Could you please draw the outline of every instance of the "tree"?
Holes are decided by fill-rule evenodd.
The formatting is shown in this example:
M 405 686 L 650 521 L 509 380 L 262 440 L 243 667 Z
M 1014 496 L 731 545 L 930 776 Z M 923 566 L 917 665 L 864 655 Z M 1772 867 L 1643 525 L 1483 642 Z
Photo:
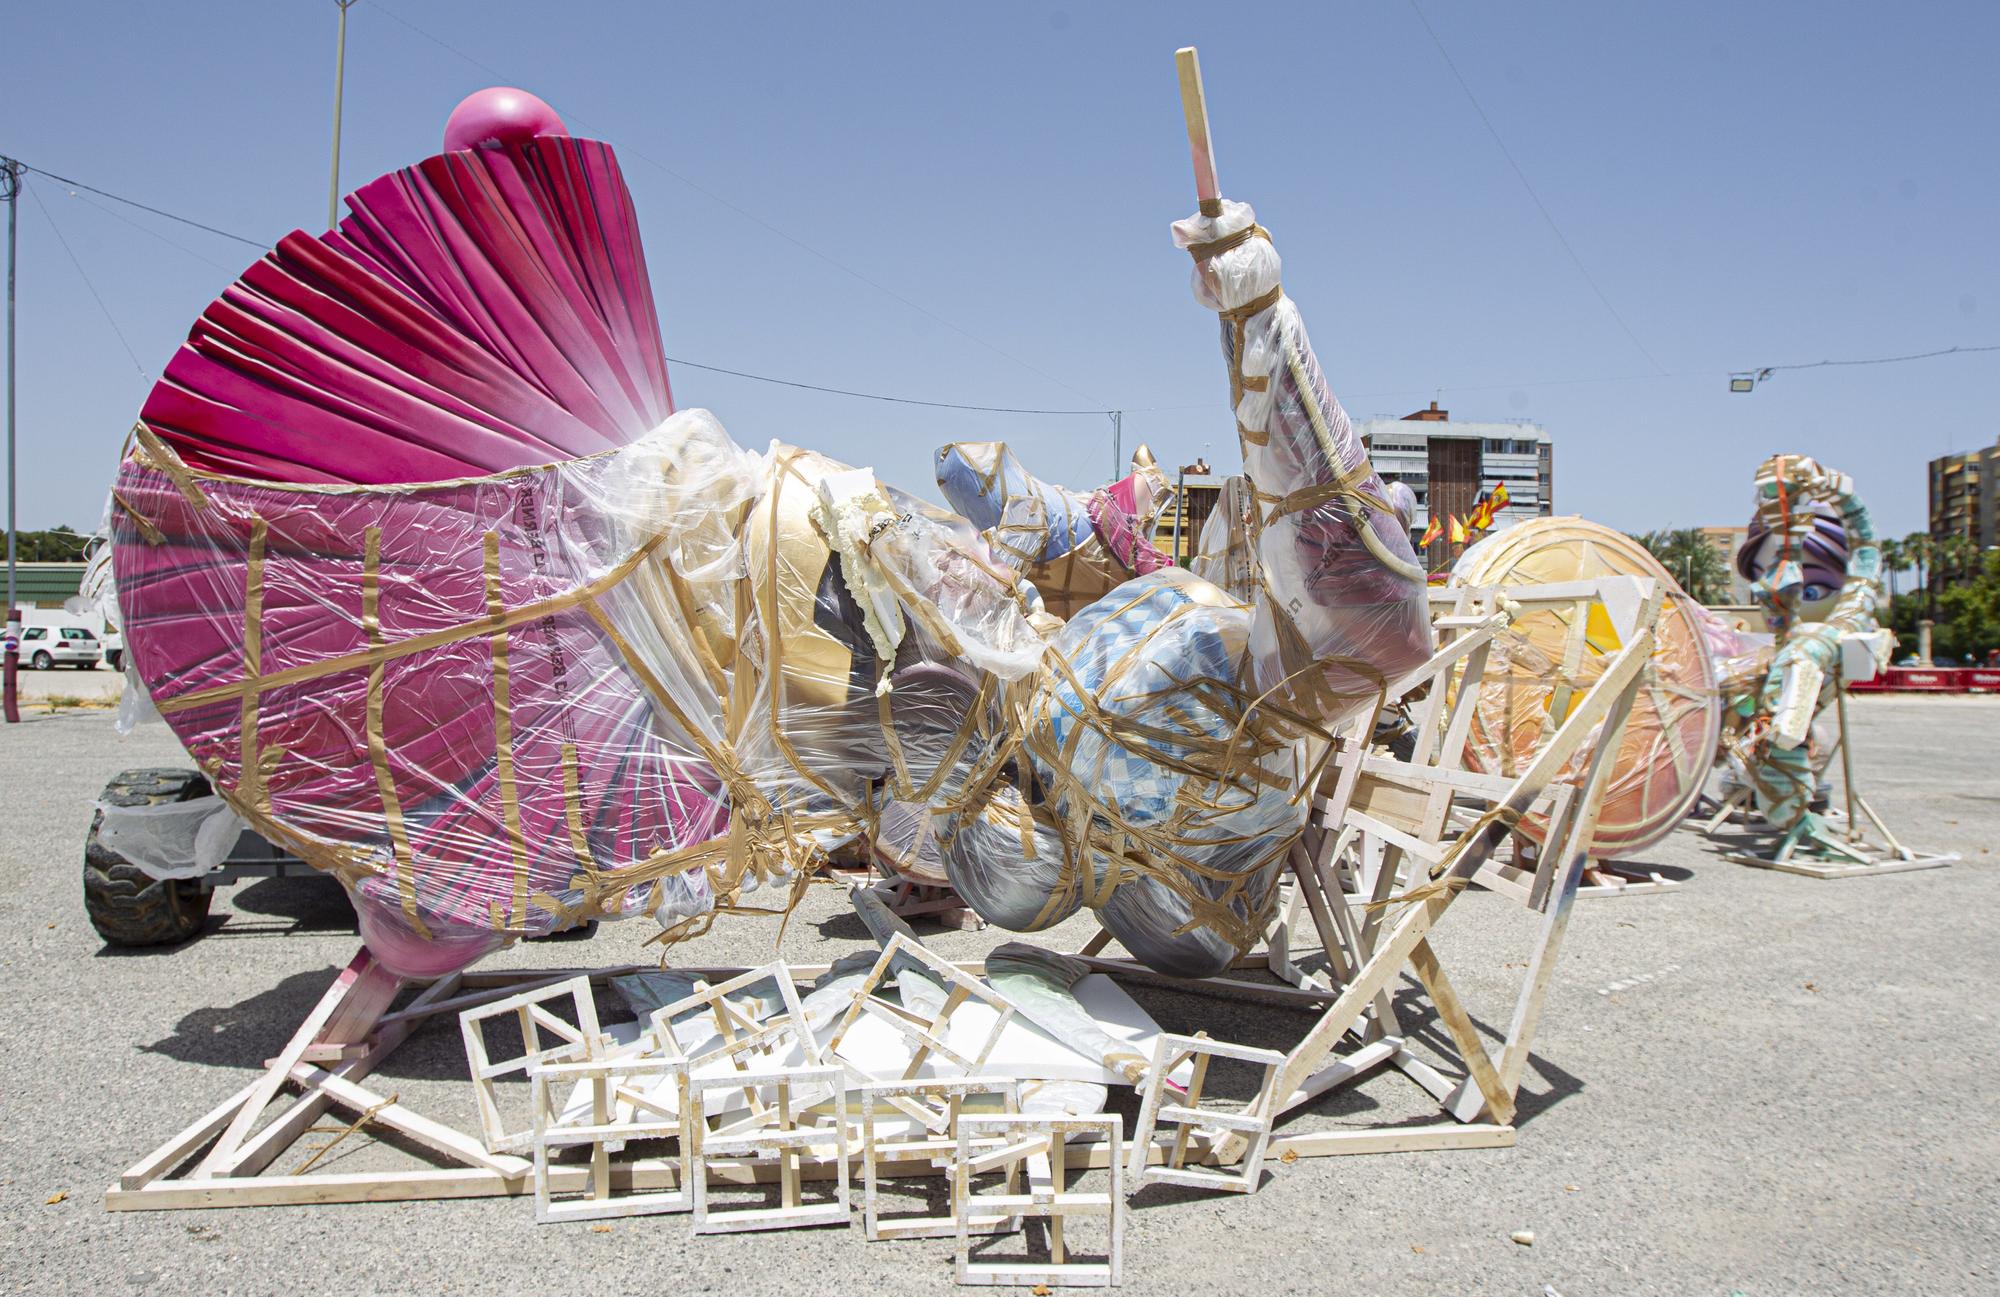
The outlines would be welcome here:
M 18 532 L 16 539 L 16 557 L 19 562 L 75 562 L 83 560 L 90 537 L 76 532 L 69 527 L 60 525 L 48 530 Z
M 1954 582 L 1961 581 L 1977 575 L 1979 554 L 1977 546 L 1971 538 L 1963 534 L 1952 534 L 1938 542 L 1935 561 L 1940 575 Z
M 1973 662 L 1981 661 L 1987 654 L 2000 647 L 2000 550 L 1986 552 L 1971 578 L 1946 589 L 1939 598 L 1940 614 L 1934 633 L 1935 651 Z
M 1722 603 L 1729 593 L 1729 571 L 1722 557 L 1699 529 L 1684 528 L 1647 532 L 1631 537 L 1649 551 L 1668 571 L 1690 597 L 1703 604 Z
M 1898 593 L 1895 580 L 1897 573 L 1907 569 L 1909 564 L 1902 542 L 1893 538 L 1888 538 L 1877 542 L 1888 594 L 1892 604 Z
M 1931 615 L 1935 617 L 1935 592 L 1930 578 L 1935 554 L 1934 542 L 1928 532 L 1917 532 L 1904 537 L 1902 547 L 1907 561 L 1917 568 L 1919 585 L 1926 591 L 1926 606 Z

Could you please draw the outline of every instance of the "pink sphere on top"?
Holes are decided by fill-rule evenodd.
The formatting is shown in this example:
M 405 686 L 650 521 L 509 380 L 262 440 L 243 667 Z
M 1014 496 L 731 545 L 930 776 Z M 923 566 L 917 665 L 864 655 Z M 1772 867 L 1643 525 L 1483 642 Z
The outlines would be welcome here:
M 446 151 L 518 144 L 542 135 L 568 135 L 567 129 L 553 108 L 536 96 L 520 89 L 502 86 L 483 89 L 463 99 L 452 112 L 446 124 L 443 143 Z

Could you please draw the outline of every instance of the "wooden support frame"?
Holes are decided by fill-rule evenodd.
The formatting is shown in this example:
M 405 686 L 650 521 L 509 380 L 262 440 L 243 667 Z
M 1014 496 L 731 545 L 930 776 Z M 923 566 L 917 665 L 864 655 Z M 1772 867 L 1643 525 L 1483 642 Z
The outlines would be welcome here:
M 987 926 L 949 884 L 932 883 L 897 874 L 873 883 L 872 890 L 881 896 L 889 912 L 903 920 L 923 919 L 948 928 L 969 931 L 981 931 Z
M 1606 578 L 1500 591 L 1466 587 L 1437 592 L 1439 645 L 1430 661 L 1391 686 L 1389 703 L 1428 687 L 1415 705 L 1414 757 L 1406 762 L 1366 749 L 1375 716 L 1359 721 L 1330 762 L 1331 793 L 1317 804 L 1314 824 L 1290 860 L 1295 883 L 1319 933 L 1337 995 L 1273 1077 L 1272 1120 L 1387 1063 L 1424 1087 L 1458 1126 L 1428 1127 L 1415 1147 L 1489 1147 L 1512 1140 L 1514 1101 L 1624 726 L 1652 648 L 1662 592 L 1654 582 Z M 1567 713 L 1518 777 L 1508 779 L 1465 771 L 1458 762 L 1492 640 L 1515 609 L 1607 598 L 1612 581 L 1639 587 L 1615 592 L 1619 604 L 1637 607 L 1622 646 L 1587 693 L 1567 700 Z M 1477 880 L 1496 887 L 1543 915 L 1539 937 L 1499 1060 L 1490 1054 L 1426 937 L 1460 890 Z M 1456 1082 L 1411 1051 L 1391 998 L 1394 981 L 1407 972 L 1423 986 L 1466 1075 Z M 1531 808 L 1548 815 L 1547 845 L 1532 875 L 1495 864 L 1494 852 Z M 1209 1144 L 1206 1160 L 1227 1166 L 1249 1156 L 1254 1132 L 1223 1131 Z M 1395 1130 L 1340 1133 L 1379 1137 L 1352 1141 L 1353 1147 L 1399 1147 Z M 1335 1140 L 1296 1146 L 1279 1137 L 1271 1145 L 1300 1153 L 1342 1151 Z M 1581 775 L 1565 775 L 1588 741 L 1591 745 Z
M 905 1238 L 955 1236 L 958 1226 L 955 1216 L 884 1216 L 879 1200 L 884 1163 L 926 1159 L 934 1165 L 949 1167 L 958 1147 L 958 1125 L 968 1098 L 997 1096 L 1005 1114 L 1019 1113 L 1019 1082 L 1011 1078 L 956 1077 L 866 1083 L 861 1087 L 859 1140 L 863 1177 L 863 1227 L 868 1242 Z M 878 1104 L 909 1119 L 908 1104 L 922 1105 L 932 1118 L 920 1127 L 922 1133 L 902 1138 L 882 1138 L 877 1124 Z M 969 1227 L 980 1233 L 1017 1229 L 1018 1216 L 1004 1214 L 973 1219 Z M 997 1142 L 997 1136 L 974 1146 L 982 1151 L 987 1143 Z
M 1133 1136 L 1134 1149 L 1128 1176 L 1135 1190 L 1152 1181 L 1248 1194 L 1259 1188 L 1264 1155 L 1271 1136 L 1273 1085 L 1278 1069 L 1287 1061 L 1285 1053 L 1209 1039 L 1205 1034 L 1191 1036 L 1160 1035 L 1142 1092 L 1142 1105 Z M 1199 1107 L 1210 1066 L 1214 1058 L 1228 1059 L 1263 1069 L 1254 1097 L 1239 1114 Z M 1191 1137 L 1199 1136 L 1205 1144 L 1215 1142 L 1226 1129 L 1247 1135 L 1246 1150 L 1235 1171 L 1188 1164 Z M 1169 1075 L 1190 1057 L 1195 1060 L 1190 1084 L 1181 1100 L 1166 1103 L 1164 1093 Z M 1159 1165 L 1149 1165 L 1148 1156 L 1159 1123 L 1176 1126 L 1176 1132 Z
M 483 1137 L 490 1152 L 518 1152 L 533 1149 L 535 1115 L 531 1112 L 527 1125 L 512 1129 L 503 1112 L 496 1080 L 516 1073 L 526 1076 L 538 1065 L 602 1058 L 608 1041 L 600 1027 L 589 979 L 573 978 L 566 981 L 509 996 L 465 1009 L 459 1017 Z M 523 1054 L 494 1062 L 484 1033 L 487 1021 L 509 1015 L 514 1017 L 522 1038 Z M 570 1023 L 550 1012 L 548 1006 L 567 997 L 578 1023 Z
M 690 1147 L 685 1153 L 692 1193 L 693 1233 L 704 1234 L 851 1224 L 849 1118 L 844 1070 L 837 1065 L 817 1065 L 780 1070 L 688 1079 L 689 1100 L 684 1125 Z M 780 1203 L 775 1207 L 718 1210 L 712 1202 L 712 1159 L 776 1160 Z M 709 1095 L 746 1087 L 772 1090 L 774 1101 L 748 1119 L 715 1131 L 709 1128 Z M 823 1147 L 836 1170 L 835 1197 L 829 1204 L 810 1204 L 800 1201 L 801 1156 Z M 831 1101 L 831 1124 L 812 1121 L 809 1110 L 821 1101 Z
M 1052 1116 L 962 1114 L 957 1124 L 957 1151 L 952 1166 L 951 1192 L 956 1233 L 955 1280 L 962 1285 L 1116 1286 L 1121 1277 L 1124 1210 L 1122 1118 L 1116 1114 Z M 974 1224 L 998 1213 L 1045 1218 L 1051 1259 L 1048 1263 L 972 1261 L 971 1246 Z M 1086 1136 L 1103 1149 L 1110 1182 L 1108 1193 L 1070 1191 L 1068 1142 L 1074 1136 Z M 1105 1216 L 1109 1238 L 1104 1262 L 1068 1262 L 1066 1222 L 1072 1216 Z M 1027 1192 L 1014 1192 L 1011 1171 L 1005 1194 L 974 1194 L 971 1177 L 986 1172 L 1028 1163 Z M 997 1135 L 1001 1147 L 975 1152 L 975 1142 Z

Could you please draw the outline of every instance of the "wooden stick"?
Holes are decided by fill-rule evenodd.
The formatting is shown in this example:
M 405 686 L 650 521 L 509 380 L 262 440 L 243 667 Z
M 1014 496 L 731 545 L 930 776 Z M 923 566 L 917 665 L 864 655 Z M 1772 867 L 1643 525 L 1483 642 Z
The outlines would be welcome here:
M 1197 50 L 1193 46 L 1176 50 L 1176 64 L 1198 200 L 1203 215 L 1212 217 L 1220 214 L 1220 194 Z

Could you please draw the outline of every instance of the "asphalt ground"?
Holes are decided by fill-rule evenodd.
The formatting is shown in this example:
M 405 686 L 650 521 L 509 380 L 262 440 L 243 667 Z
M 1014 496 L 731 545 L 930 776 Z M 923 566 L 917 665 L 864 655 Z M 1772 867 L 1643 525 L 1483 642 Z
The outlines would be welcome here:
M 1966 857 L 1950 869 L 1826 882 L 1729 864 L 1691 830 L 1682 828 L 1643 862 L 1690 880 L 1667 894 L 1579 900 L 1529 1066 L 1515 1148 L 1277 1161 L 1254 1197 L 1150 1187 L 1131 1204 L 1124 1235 L 1127 1290 L 1151 1293 L 1775 1294 L 2000 1292 L 2000 1128 L 1994 1123 L 2000 821 L 2000 699 L 1866 698 L 1851 705 L 1861 787 L 1907 842 Z M 37 711 L 0 734 L 0 918 L 15 935 L 0 954 L 0 1288 L 37 1293 L 905 1293 L 951 1288 L 949 1240 L 864 1243 L 857 1228 L 690 1238 L 686 1216 L 537 1227 L 525 1199 L 109 1214 L 101 1196 L 121 1171 L 243 1084 L 285 1041 L 356 947 L 343 897 L 325 880 L 266 880 L 219 893 L 207 934 L 177 949 L 133 953 L 104 948 L 82 912 L 79 856 L 94 794 L 117 769 L 183 762 L 163 727 L 119 739 L 108 711 Z M 1488 1033 L 1504 1030 L 1533 924 L 1500 897 L 1471 892 L 1454 904 L 1433 937 L 1441 959 Z M 676 956 L 686 963 L 822 962 L 866 943 L 837 889 L 815 888 L 774 949 L 775 919 L 733 917 Z M 457 1029 L 445 1021 L 409 1041 L 369 1083 L 463 1129 L 474 1125 Z M 1300 1013 L 1140 988 L 1133 993 L 1169 1028 L 1283 1047 L 1305 1027 Z M 1417 1087 L 1393 1072 L 1322 1099 L 1292 1130 L 1427 1120 Z M 648 930 L 634 920 L 580 941 L 521 945 L 492 962 L 527 967 L 649 960 Z M 344 1141 L 321 1168 L 363 1170 L 401 1155 L 361 1134 Z M 1006 937 L 993 931 L 927 937 L 951 957 L 968 957 Z M 1049 945 L 1072 950 L 1088 929 L 1079 919 L 1047 935 Z M 1401 992 L 1423 1037 L 1438 1031 L 1407 984 Z

